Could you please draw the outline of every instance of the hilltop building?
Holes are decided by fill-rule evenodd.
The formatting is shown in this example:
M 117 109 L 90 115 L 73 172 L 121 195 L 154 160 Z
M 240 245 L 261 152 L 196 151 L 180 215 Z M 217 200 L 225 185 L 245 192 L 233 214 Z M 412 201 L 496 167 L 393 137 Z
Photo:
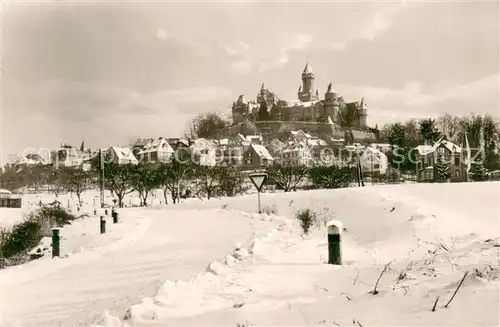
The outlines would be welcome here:
M 314 85 L 315 76 L 310 65 L 306 64 L 301 77 L 302 81 L 297 94 L 298 99 L 289 101 L 281 99 L 263 84 L 255 100 L 246 101 L 244 95 L 240 95 L 232 107 L 233 124 L 227 131 L 229 135 L 236 134 L 277 133 L 300 129 L 316 135 L 343 137 L 345 121 L 349 119 L 351 128 L 355 130 L 354 136 L 355 140 L 369 140 L 374 139 L 373 135 L 367 132 L 367 105 L 362 97 L 360 101 L 352 102 L 346 102 L 333 88 L 331 83 L 327 85 L 327 90 L 322 99 L 318 89 Z

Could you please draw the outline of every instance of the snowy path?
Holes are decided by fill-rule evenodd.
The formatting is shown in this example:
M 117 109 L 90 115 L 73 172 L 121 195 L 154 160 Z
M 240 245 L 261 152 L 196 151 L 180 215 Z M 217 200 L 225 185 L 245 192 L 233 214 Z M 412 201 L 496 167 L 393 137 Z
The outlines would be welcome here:
M 7 283 L 0 274 L 0 284 L 3 300 L 3 320 L 0 325 L 5 327 L 18 326 L 82 326 L 99 322 L 104 309 L 117 316 L 122 316 L 128 307 L 141 301 L 143 297 L 155 295 L 159 288 L 166 280 L 187 279 L 204 269 L 210 261 L 220 259 L 234 248 L 235 243 L 250 241 L 253 232 L 250 224 L 231 213 L 220 211 L 176 210 L 141 210 L 141 215 L 147 217 L 148 224 L 144 230 L 133 237 L 126 235 L 121 244 L 102 251 L 97 255 L 94 251 L 79 254 L 69 258 L 74 264 L 65 263 L 68 259 L 50 262 L 50 271 L 41 272 L 33 271 L 33 275 L 17 282 L 11 275 Z M 122 216 L 125 220 L 130 215 L 138 211 L 129 211 Z

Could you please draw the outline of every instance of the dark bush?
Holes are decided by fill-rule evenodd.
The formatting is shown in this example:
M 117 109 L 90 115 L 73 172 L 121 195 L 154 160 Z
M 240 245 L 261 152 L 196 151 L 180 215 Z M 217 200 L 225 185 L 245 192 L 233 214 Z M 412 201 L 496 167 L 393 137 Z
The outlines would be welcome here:
M 42 223 L 40 220 L 33 217 L 29 217 L 24 221 L 15 225 L 7 236 L 7 238 L 3 240 L 2 245 L 1 252 L 4 258 L 8 259 L 34 247 L 38 244 L 43 237 L 42 232 Z
M 10 231 L 2 231 L 0 242 L 0 266 L 22 263 L 22 257 L 30 250 L 39 244 L 42 238 L 51 234 L 51 228 L 58 227 L 71 223 L 76 217 L 67 212 L 61 207 L 59 202 L 56 201 L 47 205 L 41 204 L 37 210 L 30 213 L 24 221 L 13 226 Z
M 300 222 L 301 227 L 304 233 L 304 234 L 308 234 L 309 230 L 314 224 L 316 220 L 316 213 L 310 209 L 302 209 L 298 211 L 297 210 L 296 217 Z
M 320 166 L 311 168 L 309 172 L 311 180 L 313 184 L 316 188 L 324 188 L 328 189 L 337 188 L 343 188 L 348 187 L 350 183 L 356 179 L 356 168 L 347 166 L 339 166 L 333 165 L 331 166 Z

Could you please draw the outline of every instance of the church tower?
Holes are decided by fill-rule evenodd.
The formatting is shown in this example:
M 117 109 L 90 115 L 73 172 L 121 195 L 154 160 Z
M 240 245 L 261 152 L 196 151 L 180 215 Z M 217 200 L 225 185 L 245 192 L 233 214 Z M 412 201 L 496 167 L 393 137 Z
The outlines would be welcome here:
M 318 91 L 314 89 L 314 80 L 315 76 L 309 64 L 307 63 L 303 71 L 302 76 L 302 86 L 299 88 L 298 97 L 300 101 L 305 102 L 319 100 Z

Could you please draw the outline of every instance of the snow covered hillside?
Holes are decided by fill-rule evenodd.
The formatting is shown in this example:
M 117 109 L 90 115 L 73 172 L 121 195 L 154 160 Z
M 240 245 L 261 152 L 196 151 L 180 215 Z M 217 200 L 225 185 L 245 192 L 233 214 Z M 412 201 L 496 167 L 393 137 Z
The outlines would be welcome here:
M 205 271 L 188 281 L 167 281 L 153 298 L 147 298 L 130 309 L 124 317 L 107 316 L 107 326 L 238 326 L 321 326 L 325 325 L 394 326 L 499 326 L 499 245 L 500 183 L 484 183 L 399 185 L 262 195 L 263 205 L 274 206 L 278 216 L 250 214 L 257 228 L 255 240 L 248 249 L 240 249 L 219 262 L 213 262 Z M 315 230 L 308 236 L 302 237 L 293 213 L 302 208 L 310 208 L 317 212 L 319 221 L 336 219 L 344 222 L 343 247 L 344 266 L 325 265 L 327 246 L 324 228 Z M 234 216 L 256 211 L 256 195 L 245 197 L 186 203 L 176 206 L 174 210 L 222 208 Z M 466 277 L 452 302 L 445 308 L 466 272 Z M 271 231 L 264 227 L 268 220 L 280 225 Z

